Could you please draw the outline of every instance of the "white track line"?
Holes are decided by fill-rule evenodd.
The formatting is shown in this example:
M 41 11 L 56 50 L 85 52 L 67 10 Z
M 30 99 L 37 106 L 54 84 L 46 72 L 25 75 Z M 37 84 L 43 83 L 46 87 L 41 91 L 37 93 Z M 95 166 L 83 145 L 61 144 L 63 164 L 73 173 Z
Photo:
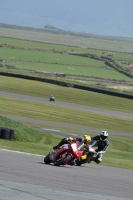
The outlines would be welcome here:
M 23 152 L 10 150 L 4 149 L 0 149 L 2 151 L 12 152 L 17 153 L 29 155 L 39 156 L 42 157 L 40 156 L 45 157 L 43 155 L 35 154 Z

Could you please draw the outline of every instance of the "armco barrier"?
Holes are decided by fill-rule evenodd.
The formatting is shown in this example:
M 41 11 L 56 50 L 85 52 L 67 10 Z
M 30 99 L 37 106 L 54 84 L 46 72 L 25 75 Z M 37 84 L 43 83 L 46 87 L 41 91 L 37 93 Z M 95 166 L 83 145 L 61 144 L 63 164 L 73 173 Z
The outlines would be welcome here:
M 42 78 L 29 76 L 19 74 L 15 74 L 11 73 L 0 72 L 0 75 L 12 77 L 25 79 L 39 81 L 53 84 L 58 85 L 65 87 L 73 87 L 77 89 L 88 90 L 86 91 L 91 91 L 95 92 L 109 95 L 114 96 L 120 97 L 124 98 L 133 99 L 133 95 L 122 93 L 120 93 L 112 91 L 102 89 L 86 86 L 75 84 L 70 83 L 66 82 L 68 83 L 62 81 L 54 80 Z
M 54 84 L 67 87 L 67 84 L 69 84 L 62 81 L 55 80 L 42 78 L 25 75 L 17 74 L 10 73 L 0 72 L 0 75 L 5 76 L 17 78 L 20 78 L 29 80 L 33 80 L 43 82 Z
M 101 89 L 91 87 L 87 86 L 77 85 L 79 84 L 74 84 L 74 88 L 85 90 L 95 92 L 109 95 L 114 96 L 120 97 L 124 98 L 133 99 L 133 95 L 120 93 L 112 91 Z

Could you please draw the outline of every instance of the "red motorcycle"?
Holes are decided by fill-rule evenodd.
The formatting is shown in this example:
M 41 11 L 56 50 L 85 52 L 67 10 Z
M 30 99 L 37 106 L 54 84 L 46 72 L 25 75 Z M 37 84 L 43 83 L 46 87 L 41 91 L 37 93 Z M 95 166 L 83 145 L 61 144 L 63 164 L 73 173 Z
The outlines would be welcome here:
M 51 152 L 46 156 L 44 158 L 44 163 L 48 164 L 53 163 L 54 163 L 55 166 L 65 165 L 69 164 L 76 159 L 80 158 L 83 154 L 83 150 L 81 150 L 83 146 L 83 143 L 79 142 L 80 141 L 76 141 L 74 142 L 70 142 L 72 143 L 65 144 L 61 146 L 57 149 Z

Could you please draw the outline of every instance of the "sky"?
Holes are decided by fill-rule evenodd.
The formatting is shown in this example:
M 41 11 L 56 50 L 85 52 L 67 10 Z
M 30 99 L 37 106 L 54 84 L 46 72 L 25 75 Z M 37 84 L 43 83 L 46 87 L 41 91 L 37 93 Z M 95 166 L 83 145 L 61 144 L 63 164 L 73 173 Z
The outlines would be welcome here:
M 56 27 L 60 29 L 67 30 L 75 32 L 83 32 L 100 35 L 109 36 L 114 36 L 129 37 L 133 38 L 133 0 L 0 0 L 0 23 L 5 23 L 26 26 L 43 28 L 47 25 L 51 25 Z

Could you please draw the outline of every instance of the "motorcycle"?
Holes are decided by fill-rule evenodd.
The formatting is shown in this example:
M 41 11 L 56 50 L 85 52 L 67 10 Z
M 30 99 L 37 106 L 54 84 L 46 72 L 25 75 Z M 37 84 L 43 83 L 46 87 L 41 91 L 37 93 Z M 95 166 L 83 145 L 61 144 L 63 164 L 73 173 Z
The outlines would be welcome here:
M 83 144 L 80 143 L 82 142 L 76 141 L 75 142 L 67 143 L 69 144 L 64 144 L 55 150 L 51 152 L 46 156 L 44 158 L 44 163 L 47 164 L 54 163 L 55 166 L 65 165 L 69 164 L 76 159 L 79 159 L 83 154 L 84 150 L 81 150 L 83 145 Z
M 55 101 L 55 97 L 51 95 L 49 99 L 51 101 Z

